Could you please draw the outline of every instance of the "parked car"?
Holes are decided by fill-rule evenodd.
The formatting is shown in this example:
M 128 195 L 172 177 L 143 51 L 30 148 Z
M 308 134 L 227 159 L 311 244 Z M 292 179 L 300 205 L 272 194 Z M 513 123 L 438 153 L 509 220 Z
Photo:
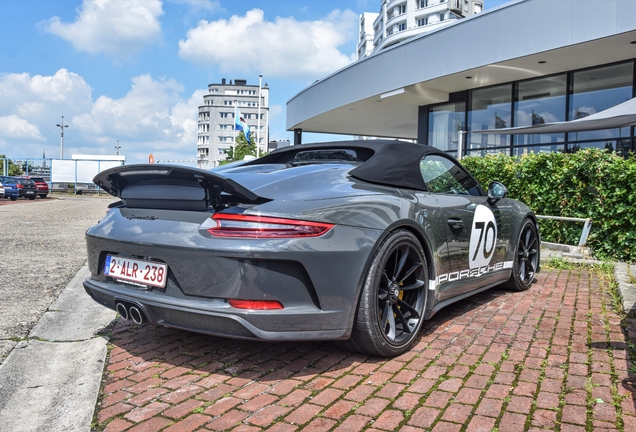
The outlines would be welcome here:
M 20 197 L 20 193 L 17 187 L 15 179 L 11 177 L 7 176 L 0 176 L 0 181 L 4 188 L 4 197 L 12 200 L 13 201 L 17 200 L 18 197 Z
M 5 196 L 5 189 L 2 183 L 0 181 L 0 198 L 4 198 Z
M 423 323 L 443 307 L 500 284 L 518 292 L 529 288 L 540 268 L 540 239 L 536 216 L 524 203 L 508 198 L 506 187 L 493 181 L 485 191 L 456 159 L 431 146 L 393 141 L 372 140 L 300 145 L 279 149 L 243 165 L 216 173 L 182 166 L 149 164 L 121 166 L 102 171 L 93 182 L 121 200 L 110 205 L 109 213 L 86 233 L 89 275 L 83 285 L 94 300 L 118 312 L 125 319 L 226 337 L 279 341 L 337 340 L 351 349 L 378 356 L 398 356 L 416 343 Z
M 20 197 L 27 198 L 34 200 L 37 196 L 37 189 L 36 185 L 33 180 L 24 178 L 16 177 L 15 180 L 17 189 L 18 189 Z
M 43 177 L 35 176 L 19 176 L 22 178 L 28 179 L 32 180 L 35 184 L 37 189 L 37 195 L 41 198 L 46 198 L 49 192 L 49 188 L 48 184 L 44 179 Z

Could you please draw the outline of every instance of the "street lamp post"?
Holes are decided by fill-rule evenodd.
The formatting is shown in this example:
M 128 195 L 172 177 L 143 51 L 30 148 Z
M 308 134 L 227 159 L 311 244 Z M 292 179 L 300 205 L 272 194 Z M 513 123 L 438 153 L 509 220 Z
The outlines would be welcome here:
M 61 132 L 60 151 L 60 159 L 63 159 L 63 153 L 64 133 L 64 128 L 68 128 L 70 126 L 64 124 L 64 116 L 62 116 L 62 123 L 60 124 L 56 124 L 56 126 L 61 128 Z
M 115 146 L 116 151 L 116 155 L 119 155 L 119 151 L 121 147 L 122 146 L 116 145 L 118 146 Z M 119 144 L 119 140 L 117 140 L 117 144 Z

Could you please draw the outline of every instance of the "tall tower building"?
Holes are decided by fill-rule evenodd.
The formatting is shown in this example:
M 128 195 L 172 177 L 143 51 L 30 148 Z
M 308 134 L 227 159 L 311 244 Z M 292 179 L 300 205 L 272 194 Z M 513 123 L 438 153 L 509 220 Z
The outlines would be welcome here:
M 259 85 L 248 85 L 246 80 L 242 79 L 227 80 L 223 78 L 220 84 L 208 84 L 208 94 L 204 95 L 203 105 L 199 107 L 197 149 L 197 167 L 206 169 L 218 166 L 220 162 L 226 158 L 226 152 L 234 145 L 235 129 L 235 108 L 238 107 L 243 117 L 253 133 L 261 152 L 267 151 L 267 145 L 269 141 L 269 88 L 266 83 L 260 90 L 260 123 L 259 119 Z
M 357 55 L 358 59 L 417 35 L 438 29 L 460 19 L 483 11 L 484 0 L 381 0 L 380 13 L 366 13 L 360 16 L 360 28 Z M 369 28 L 369 22 L 373 18 L 372 32 Z M 373 34 L 372 49 L 369 38 Z

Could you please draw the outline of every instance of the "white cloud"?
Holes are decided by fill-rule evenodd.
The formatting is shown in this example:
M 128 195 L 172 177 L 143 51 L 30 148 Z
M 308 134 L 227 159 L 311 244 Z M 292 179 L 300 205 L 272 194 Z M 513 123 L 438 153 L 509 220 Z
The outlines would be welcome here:
M 156 79 L 149 75 L 142 75 L 132 78 L 130 90 L 122 98 L 113 98 L 103 95 L 93 100 L 90 87 L 81 76 L 61 68 L 54 76 L 31 76 L 27 74 L 0 74 L 0 152 L 16 158 L 40 157 L 43 147 L 50 158 L 59 156 L 60 128 L 56 126 L 64 115 L 64 122 L 70 126 L 64 133 L 64 146 L 66 158 L 73 154 L 115 154 L 114 146 L 119 145 L 130 162 L 146 162 L 150 152 L 159 160 L 194 160 L 196 155 L 198 106 L 202 104 L 205 90 L 198 90 L 188 97 L 182 97 L 183 86 L 174 80 Z
M 222 72 L 259 73 L 269 76 L 315 78 L 332 72 L 350 63 L 352 58 L 342 53 L 338 48 L 355 37 L 358 17 L 354 12 L 336 10 L 323 20 L 300 22 L 293 18 L 276 18 L 275 22 L 265 21 L 263 10 L 254 9 L 247 12 L 245 16 L 232 16 L 229 20 L 201 21 L 197 27 L 189 30 L 186 39 L 179 42 L 181 58 L 197 63 L 206 64 L 214 63 L 218 65 Z
M 0 117 L 0 140 L 9 139 L 16 140 L 21 140 L 26 139 L 31 140 L 44 141 L 45 139 L 41 134 L 38 127 L 13 114 L 8 116 Z
M 221 8 L 219 0 L 166 0 L 170 3 L 179 4 L 185 4 L 191 7 L 194 11 L 202 10 L 211 11 L 215 11 Z
M 42 24 L 45 30 L 70 42 L 76 50 L 83 51 L 93 54 L 104 53 L 118 59 L 126 59 L 147 45 L 159 39 L 161 34 L 161 25 L 158 19 L 163 13 L 161 0 L 84 0 L 80 7 L 75 21 L 71 23 L 62 23 L 59 17 L 53 17 Z

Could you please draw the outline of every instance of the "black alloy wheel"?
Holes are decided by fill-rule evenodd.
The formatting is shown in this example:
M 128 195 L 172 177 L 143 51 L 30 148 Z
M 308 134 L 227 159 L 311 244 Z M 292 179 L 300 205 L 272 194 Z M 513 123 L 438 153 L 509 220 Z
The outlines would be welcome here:
M 507 284 L 508 288 L 518 291 L 527 290 L 533 282 L 535 275 L 539 268 L 540 250 L 539 238 L 537 228 L 531 220 L 526 219 L 522 226 L 517 244 L 513 265 L 513 272 Z
M 397 356 L 408 350 L 415 341 L 422 324 L 426 300 L 428 280 L 427 262 L 421 245 L 413 234 L 404 230 L 397 230 L 386 238 L 376 253 L 365 283 L 356 315 L 356 320 L 351 339 L 348 343 L 348 347 L 373 355 L 388 357 Z

